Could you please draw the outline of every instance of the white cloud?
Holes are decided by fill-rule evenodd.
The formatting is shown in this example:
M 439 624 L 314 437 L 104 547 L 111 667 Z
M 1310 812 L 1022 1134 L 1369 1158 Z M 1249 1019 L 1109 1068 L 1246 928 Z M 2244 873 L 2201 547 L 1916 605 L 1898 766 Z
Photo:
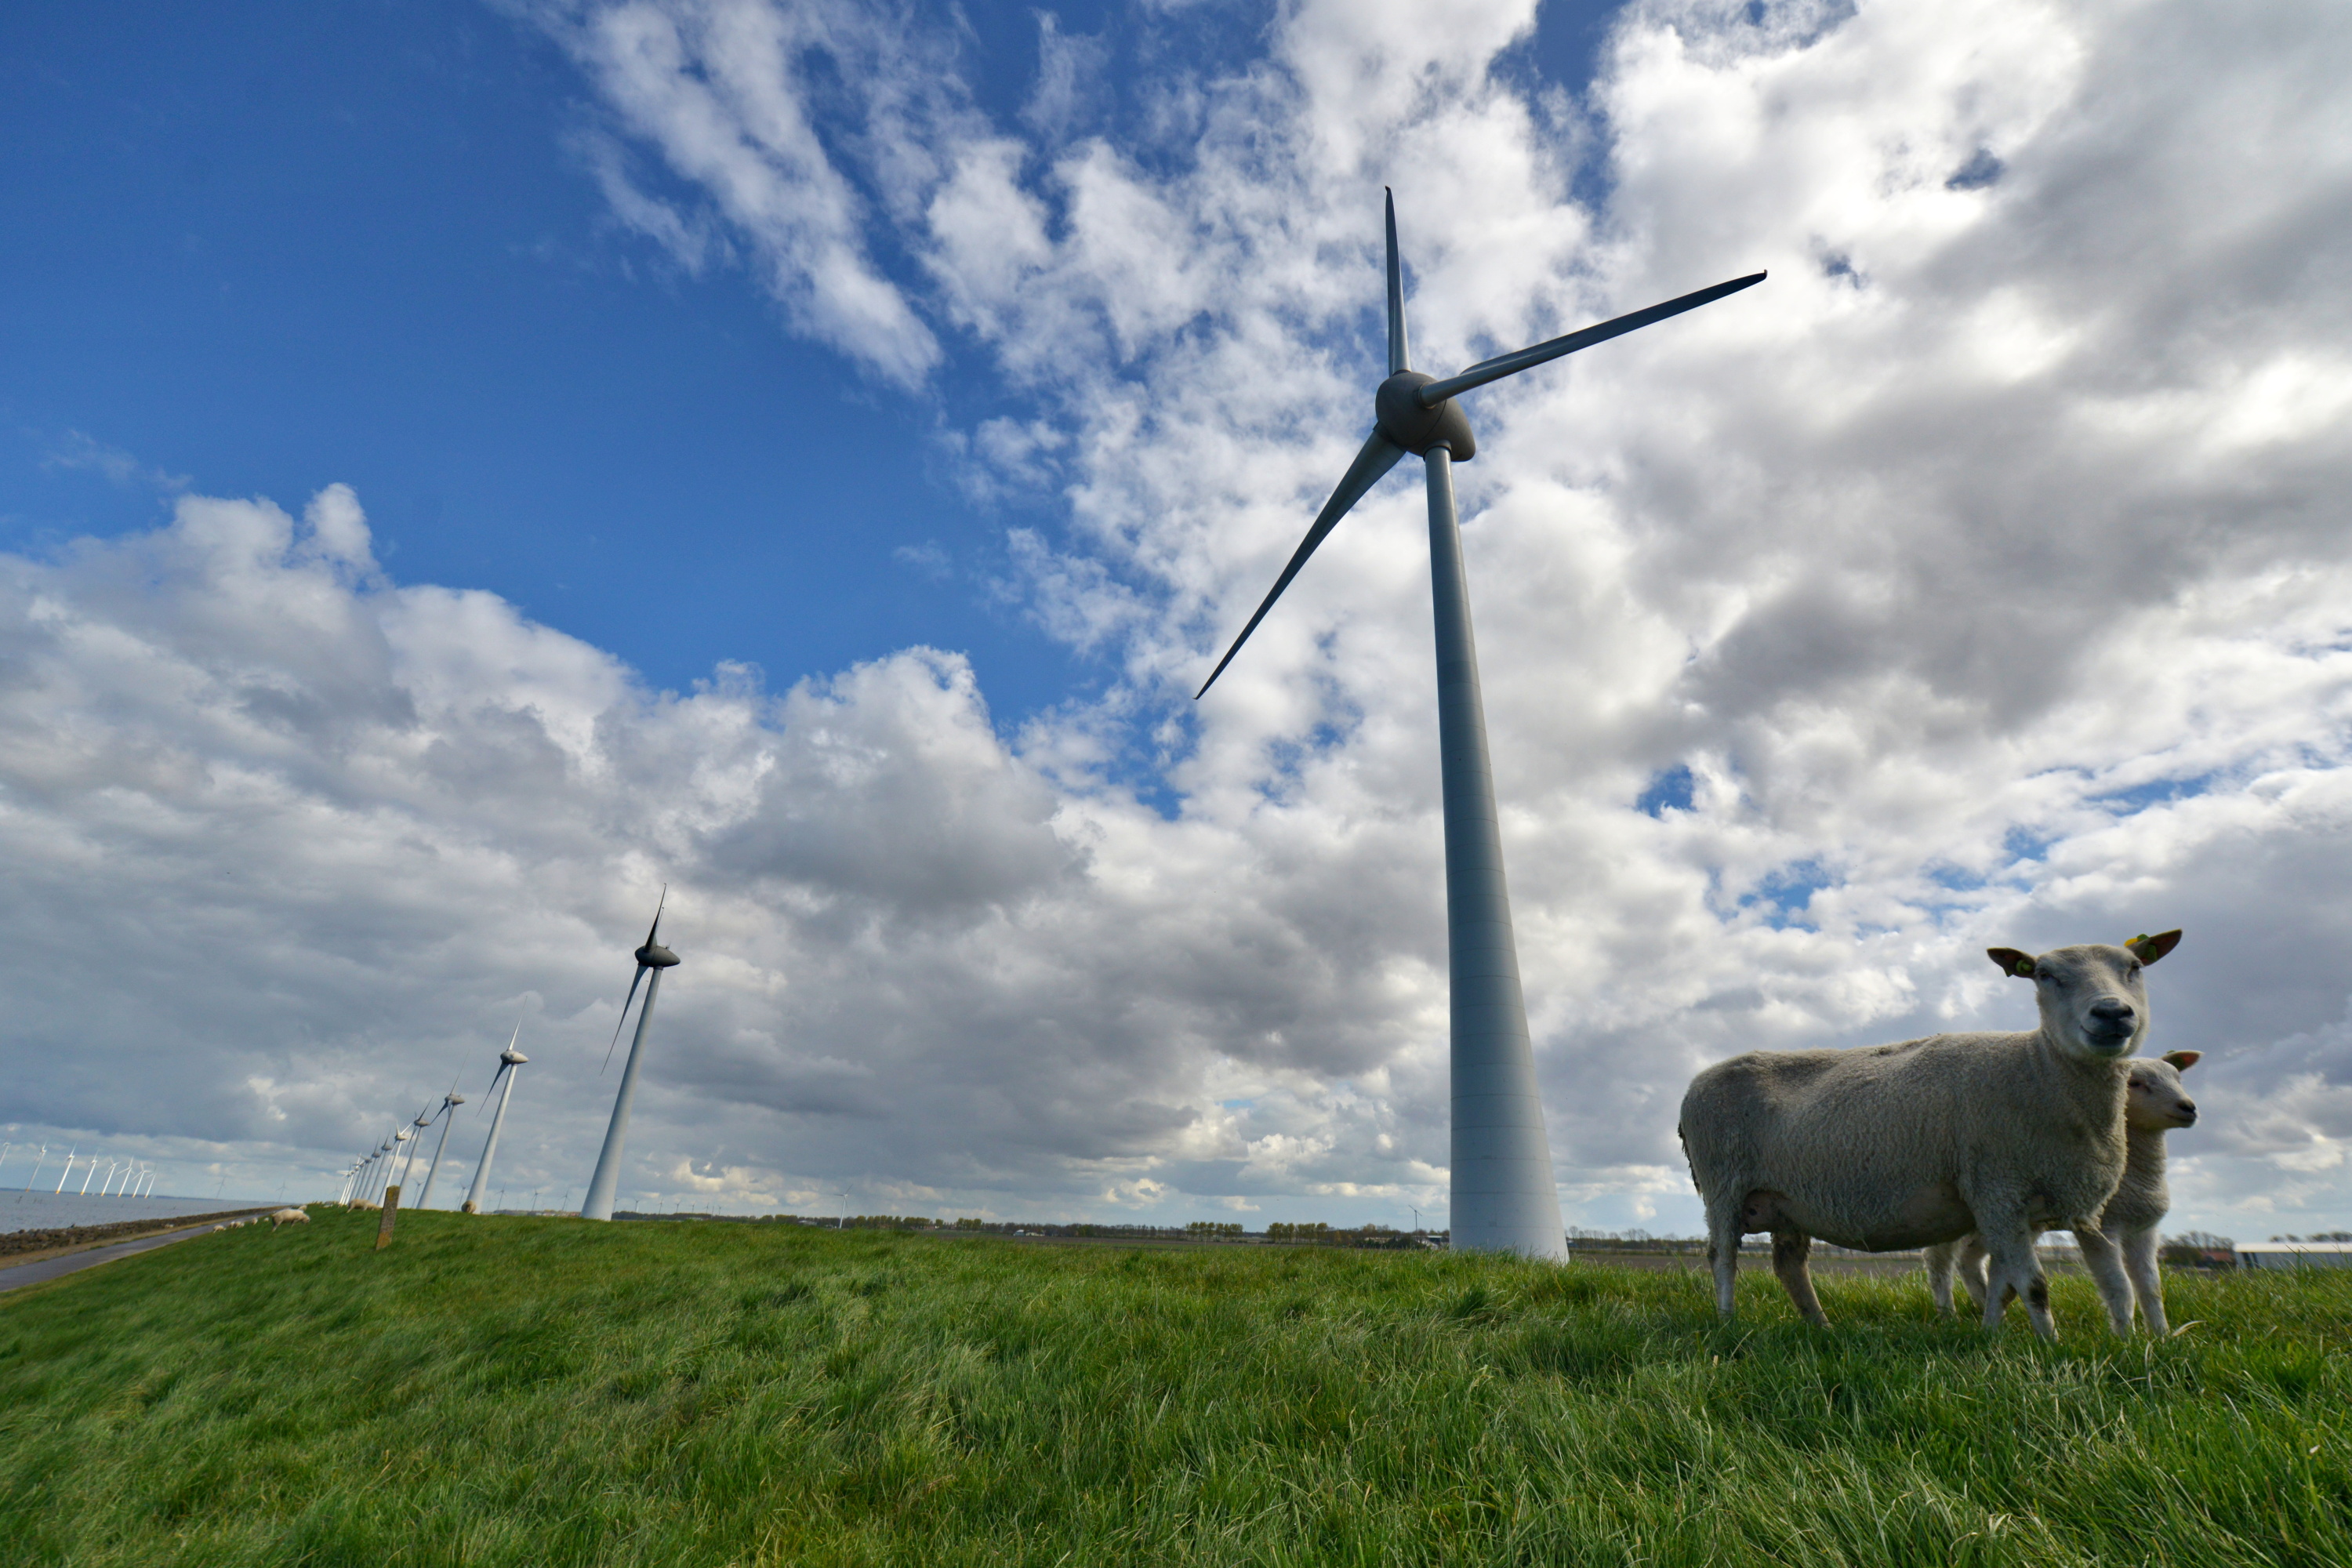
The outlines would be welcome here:
M 1584 123 L 1528 100 L 1492 67 L 1533 11 L 1302 4 L 1278 17 L 1265 58 L 1213 79 L 1156 61 L 1135 126 L 1037 94 L 1049 140 L 984 121 L 954 80 L 952 41 L 812 5 L 581 6 L 552 22 L 631 134 L 769 270 L 796 328 L 903 382 L 970 355 L 1027 405 L 957 437 L 978 493 L 1042 472 L 1067 500 L 1063 529 L 1015 534 L 1013 595 L 1053 635 L 1114 658 L 1122 679 L 1001 737 L 961 660 L 923 648 L 772 694 L 740 669 L 676 698 L 485 595 L 383 582 L 349 497 L 315 504 L 307 533 L 264 504 L 187 500 L 165 533 L 9 568 L 0 608 L 0 830 L 25 872 L 10 934 L 56 966 L 15 1050 L 73 1064 L 76 1038 L 141 1064 L 140 1111 L 104 1111 L 111 1072 L 64 1066 L 32 1102 L 55 1125 L 351 1142 L 529 997 L 549 1052 L 517 1168 L 585 1169 L 606 1092 L 589 1075 L 655 884 L 670 879 L 681 952 L 636 1137 L 646 1182 L 764 1195 L 859 1188 L 969 1212 L 1261 1209 L 1394 1218 L 1444 1190 L 1445 1078 L 1434 728 L 1419 487 L 1394 479 L 1337 532 L 1205 704 L 1185 702 L 1360 440 L 1377 359 L 1379 187 L 1398 187 L 1418 361 L 1441 369 L 1760 266 L 1767 286 L 1474 396 L 1482 451 L 1459 475 L 1511 878 L 1561 1182 L 1581 1222 L 1689 1226 L 1671 1129 L 1688 1073 L 1723 1053 L 2024 1022 L 2028 1002 L 1979 952 L 2187 926 L 2154 985 L 2162 1042 L 2209 1050 L 2206 1125 L 2178 1136 L 2179 1224 L 2263 1234 L 2346 1221 L 2342 954 L 2352 933 L 2352 544 L 2344 336 L 2352 132 L 2332 110 L 2352 46 L 2339 6 L 2282 6 L 2261 30 L 2195 5 L 2051 6 L 1643 5 L 1622 17 Z M 1166 817 L 1110 783 L 1142 767 L 1181 801 Z M 1660 777 L 1687 778 L 1687 807 L 1634 809 Z M 1597 209 L 1569 195 L 1586 153 L 1608 178 Z M 823 53 L 840 85 L 821 114 L 803 61 Z

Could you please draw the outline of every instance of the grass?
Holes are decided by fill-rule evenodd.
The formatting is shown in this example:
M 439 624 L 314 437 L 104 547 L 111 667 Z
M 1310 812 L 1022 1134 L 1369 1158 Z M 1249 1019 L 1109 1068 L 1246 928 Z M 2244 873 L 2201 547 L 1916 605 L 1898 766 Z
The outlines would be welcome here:
M 1805 1329 L 1764 1270 L 1745 1274 L 1738 1325 L 1716 1326 L 1701 1275 L 1311 1248 L 1118 1249 L 738 1225 L 627 1225 L 404 1214 L 394 1248 L 370 1252 L 376 1217 L 321 1211 L 307 1230 L 223 1232 L 0 1300 L 0 1552 L 10 1564 L 1494 1563 L 2342 1563 L 2352 1561 L 2352 1272 L 2176 1279 L 2171 1315 L 2199 1325 L 2162 1344 L 2109 1337 L 2086 1282 L 2057 1281 L 2060 1345 L 1937 1321 L 1920 1279 L 1823 1280 L 1831 1331 Z

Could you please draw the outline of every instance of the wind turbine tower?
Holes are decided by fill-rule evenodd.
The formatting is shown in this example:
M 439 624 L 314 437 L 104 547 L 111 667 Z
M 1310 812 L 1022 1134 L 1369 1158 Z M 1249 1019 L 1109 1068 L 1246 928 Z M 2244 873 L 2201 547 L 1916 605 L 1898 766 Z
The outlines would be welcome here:
M 445 1093 L 444 1100 L 435 1114 L 442 1121 L 442 1132 L 428 1169 L 424 1187 L 415 1206 L 421 1209 L 428 1204 L 454 1119 L 454 1108 L 465 1103 L 465 1097 L 455 1094 L 453 1084 L 452 1091 Z
M 637 967 L 613 1038 L 615 1044 L 640 982 L 646 982 L 646 994 L 604 1142 L 579 1216 L 584 1219 L 610 1221 L 624 1145 L 647 1034 L 663 971 L 680 963 L 678 956 L 657 942 L 658 925 L 666 898 L 666 887 L 646 943 L 635 952 Z
M 1452 1095 L 1451 1245 L 1565 1260 L 1565 1241 L 1517 962 L 1451 469 L 1475 456 L 1475 439 L 1457 397 L 1471 390 L 1717 300 L 1763 280 L 1760 271 L 1473 365 L 1441 380 L 1411 368 L 1392 195 L 1386 207 L 1387 376 L 1374 394 L 1375 427 L 1265 599 L 1195 697 L 1204 694 L 1324 539 L 1356 503 L 1409 451 L 1424 458 L 1435 631 L 1448 911 Z
M 501 1054 L 489 1092 L 499 1097 L 490 1129 L 467 1196 L 461 1207 L 463 1213 L 478 1214 L 513 1087 L 516 1069 L 530 1059 L 516 1048 L 520 1029 L 520 1019 L 508 1048 Z M 501 1079 L 505 1086 L 504 1094 L 499 1094 Z
M 412 1174 L 415 1157 L 421 1151 L 423 1131 L 429 1125 L 431 1118 L 431 1107 L 422 1108 L 407 1131 L 408 1142 L 405 1160 L 402 1163 L 400 1180 L 404 1192 L 407 1190 L 408 1177 Z

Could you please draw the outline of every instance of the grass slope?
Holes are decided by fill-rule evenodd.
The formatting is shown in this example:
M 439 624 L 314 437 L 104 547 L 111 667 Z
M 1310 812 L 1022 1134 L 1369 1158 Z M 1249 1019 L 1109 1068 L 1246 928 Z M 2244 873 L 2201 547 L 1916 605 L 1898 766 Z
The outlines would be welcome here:
M 2347 1361 L 2352 1273 L 2175 1281 L 2172 1316 L 2202 1323 L 2162 1345 L 2108 1337 L 2084 1282 L 2058 1282 L 2059 1347 L 1936 1321 L 1920 1279 L 1825 1281 L 1832 1331 L 1805 1330 L 1765 1272 L 1746 1276 L 1740 1325 L 1717 1328 L 1699 1276 L 1481 1258 L 1238 1247 L 1143 1251 L 779 1227 L 402 1215 L 394 1248 L 369 1252 L 376 1217 L 323 1211 L 307 1230 L 219 1233 L 0 1300 L 0 1534 L 9 1563 L 2339 1563 L 2352 1562 Z

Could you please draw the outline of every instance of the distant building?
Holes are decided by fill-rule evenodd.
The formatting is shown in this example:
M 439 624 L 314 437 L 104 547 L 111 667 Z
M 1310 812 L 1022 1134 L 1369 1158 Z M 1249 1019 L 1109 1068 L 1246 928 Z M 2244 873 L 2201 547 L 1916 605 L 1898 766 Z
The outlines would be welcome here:
M 2241 1267 L 2248 1268 L 2352 1268 L 2352 1242 L 2275 1242 L 2242 1244 L 2236 1249 Z

